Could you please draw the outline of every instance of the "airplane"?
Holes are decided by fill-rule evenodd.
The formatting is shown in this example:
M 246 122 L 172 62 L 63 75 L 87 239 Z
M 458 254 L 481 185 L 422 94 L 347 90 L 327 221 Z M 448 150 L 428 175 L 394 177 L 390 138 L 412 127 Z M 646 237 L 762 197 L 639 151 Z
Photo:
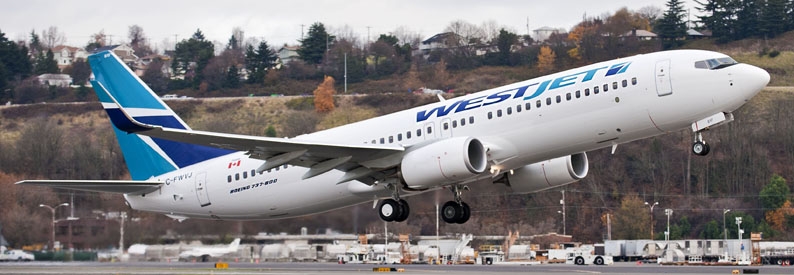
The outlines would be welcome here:
M 236 237 L 229 245 L 225 247 L 207 247 L 209 246 L 196 247 L 189 250 L 184 251 L 179 254 L 179 259 L 201 259 L 202 262 L 206 262 L 210 258 L 218 258 L 230 253 L 237 252 L 238 248 L 242 239 Z
M 334 128 L 289 138 L 273 138 L 193 130 L 175 113 L 113 53 L 108 51 L 91 55 L 88 59 L 93 72 L 91 83 L 110 119 L 131 176 L 131 180 L 27 180 L 16 183 L 86 191 L 122 193 L 130 208 L 164 214 L 180 221 L 189 218 L 232 220 L 280 219 L 314 214 L 371 201 L 381 219 L 387 222 L 404 222 L 411 213 L 407 197 L 439 189 L 449 189 L 452 199 L 441 206 L 440 215 L 445 222 L 462 224 L 469 220 L 472 210 L 462 199 L 470 184 L 481 181 L 503 183 L 515 194 L 532 193 L 577 182 L 588 174 L 589 164 L 586 152 L 611 147 L 613 155 L 620 144 L 690 128 L 693 132 L 692 153 L 703 156 L 709 153 L 710 147 L 701 133 L 734 120 L 732 112 L 747 102 L 768 84 L 771 76 L 761 68 L 737 62 L 726 54 L 700 50 L 673 50 L 633 56 L 594 64 L 507 85 L 390 114 Z

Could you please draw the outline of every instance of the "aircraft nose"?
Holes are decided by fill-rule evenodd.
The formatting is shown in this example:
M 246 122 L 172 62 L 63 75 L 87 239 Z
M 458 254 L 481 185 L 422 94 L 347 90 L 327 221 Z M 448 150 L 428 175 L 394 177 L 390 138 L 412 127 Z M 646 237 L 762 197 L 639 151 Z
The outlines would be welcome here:
M 770 76 L 767 71 L 756 66 L 748 65 L 744 70 L 745 77 L 746 77 L 745 81 L 747 81 L 750 87 L 756 92 L 761 90 L 766 87 L 770 80 Z

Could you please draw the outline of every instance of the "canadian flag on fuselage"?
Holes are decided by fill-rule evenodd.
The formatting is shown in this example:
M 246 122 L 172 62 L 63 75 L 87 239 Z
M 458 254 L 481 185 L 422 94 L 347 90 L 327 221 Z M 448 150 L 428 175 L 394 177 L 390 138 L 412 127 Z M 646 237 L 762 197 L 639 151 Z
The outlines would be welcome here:
M 239 167 L 241 165 L 241 161 L 240 159 L 237 159 L 233 160 L 228 164 L 228 168 L 231 169 L 233 167 Z

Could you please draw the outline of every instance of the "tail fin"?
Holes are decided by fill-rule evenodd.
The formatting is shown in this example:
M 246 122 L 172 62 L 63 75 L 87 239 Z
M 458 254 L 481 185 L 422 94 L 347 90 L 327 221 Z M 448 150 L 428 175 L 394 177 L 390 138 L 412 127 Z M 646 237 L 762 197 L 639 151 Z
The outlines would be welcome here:
M 228 250 L 228 251 L 232 252 L 237 251 L 238 248 L 240 244 L 241 240 L 240 238 L 235 238 L 232 243 L 229 245 Z
M 189 126 L 175 113 L 111 51 L 104 51 L 89 56 L 88 60 L 92 69 L 94 77 L 91 82 L 105 110 L 112 121 L 119 116 L 124 116 L 120 108 L 137 120 L 143 123 L 171 128 L 190 130 Z M 115 133 L 132 178 L 136 180 L 143 180 L 203 161 L 231 153 L 232 151 L 184 143 L 165 140 L 134 134 L 129 134 L 121 130 L 117 126 L 113 125 Z M 114 97 L 114 102 L 108 94 Z

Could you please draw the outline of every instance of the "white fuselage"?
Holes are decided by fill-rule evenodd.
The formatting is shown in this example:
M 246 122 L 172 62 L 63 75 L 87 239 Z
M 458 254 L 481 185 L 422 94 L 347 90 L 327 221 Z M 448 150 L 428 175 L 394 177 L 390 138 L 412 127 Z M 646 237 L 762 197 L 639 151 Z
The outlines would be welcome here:
M 695 68 L 696 61 L 727 56 L 718 53 L 703 51 L 671 51 L 636 56 L 595 64 L 399 112 L 294 138 L 304 140 L 356 144 L 379 144 L 408 147 L 450 137 L 467 136 L 477 138 L 489 148 L 488 160 L 493 171 L 507 171 L 544 160 L 597 149 L 682 129 L 701 119 L 722 112 L 732 112 L 750 99 L 766 85 L 768 78 L 758 77 L 766 72 L 750 65 L 738 64 L 718 69 Z M 252 176 L 252 172 L 263 163 L 240 152 L 193 165 L 152 179 L 167 182 L 160 190 L 146 195 L 125 195 L 132 208 L 183 217 L 195 217 L 227 219 L 270 219 L 292 217 L 327 211 L 389 196 L 390 192 L 378 184 L 372 186 L 356 181 L 334 184 L 345 173 L 335 170 L 304 180 L 300 179 L 309 168 L 293 166 L 284 166 Z M 487 172 L 479 178 L 493 177 Z

